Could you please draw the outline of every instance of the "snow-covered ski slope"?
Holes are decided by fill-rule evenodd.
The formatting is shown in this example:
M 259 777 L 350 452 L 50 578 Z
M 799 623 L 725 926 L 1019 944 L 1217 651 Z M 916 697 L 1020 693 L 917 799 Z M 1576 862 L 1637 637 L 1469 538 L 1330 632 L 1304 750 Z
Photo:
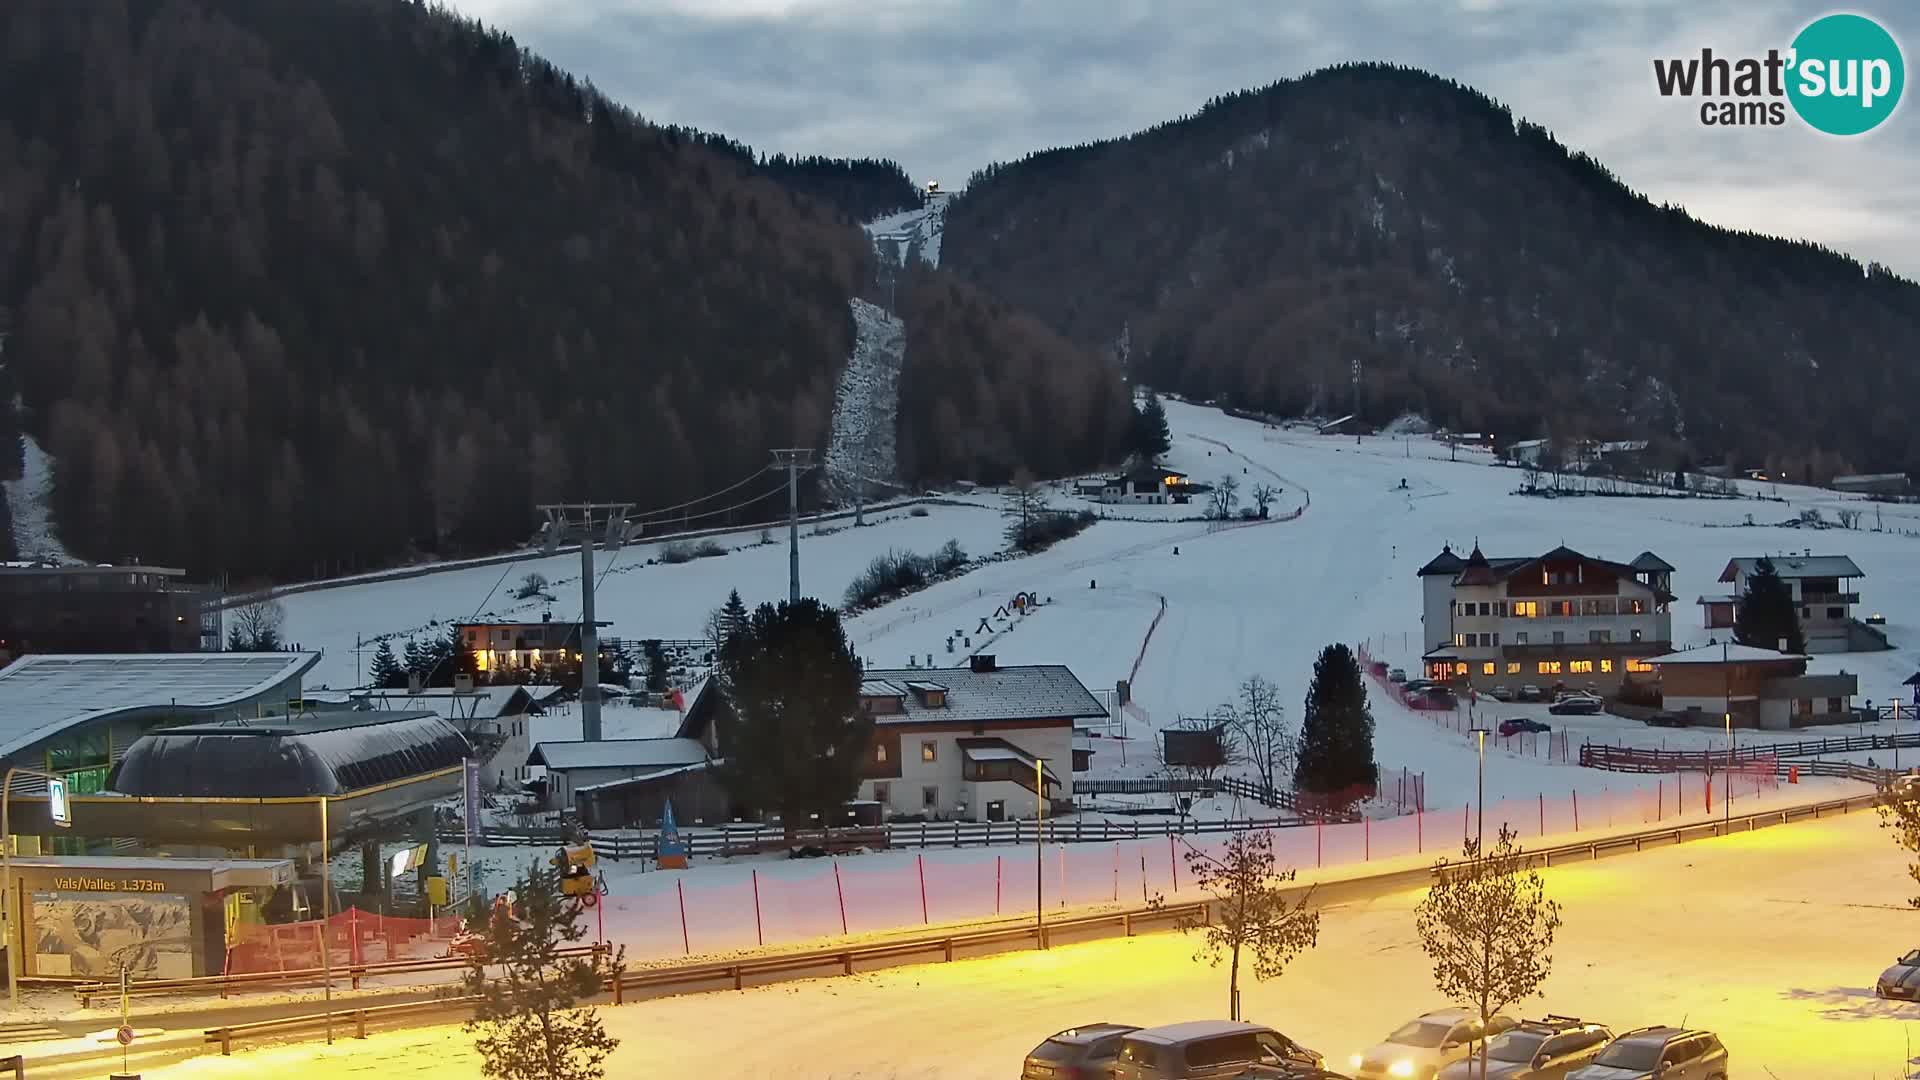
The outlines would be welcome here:
M 54 533 L 49 504 L 53 480 L 53 461 L 32 437 L 22 435 L 24 464 L 22 476 L 18 480 L 0 481 L 12 520 L 14 548 L 22 559 L 46 559 L 63 563 L 74 561 Z
M 929 196 L 922 206 L 887 216 L 866 224 L 865 229 L 877 244 L 885 243 L 897 245 L 898 260 L 903 264 L 911 257 L 916 256 L 929 265 L 939 266 L 948 194 L 936 193 Z
M 860 298 L 849 301 L 856 326 L 855 345 L 838 384 L 825 464 L 829 491 L 842 503 L 852 503 L 864 483 L 868 500 L 895 493 L 898 386 L 905 349 L 905 324 L 884 309 Z
M 1305 509 L 1297 519 L 1228 528 L 1165 519 L 1198 512 L 1200 506 L 1104 508 L 1139 520 L 1108 520 L 1041 555 L 996 562 L 849 621 L 857 651 L 873 665 L 960 664 L 969 650 L 992 651 L 1002 663 L 1065 663 L 1096 690 L 1131 676 L 1134 699 L 1156 727 L 1215 707 L 1249 674 L 1263 674 L 1279 684 L 1296 724 L 1316 652 L 1328 642 L 1371 642 L 1375 654 L 1412 668 L 1419 655 L 1419 567 L 1448 542 L 1463 550 L 1478 540 L 1490 556 L 1538 554 L 1558 545 L 1621 561 L 1649 549 L 1675 565 L 1673 632 L 1680 645 L 1707 641 L 1693 598 L 1720 590 L 1715 579 L 1729 557 L 1802 549 L 1849 555 L 1863 568 L 1862 610 L 1884 612 L 1896 651 L 1817 656 L 1813 670 L 1856 672 L 1862 698 L 1883 702 L 1902 695 L 1920 637 L 1920 527 L 1920 507 L 1883 506 L 1879 533 L 1873 507 L 1819 490 L 1779 486 L 1784 501 L 1523 497 L 1519 471 L 1447 459 L 1446 448 L 1425 439 L 1347 438 L 1286 431 L 1169 400 L 1175 446 L 1167 461 L 1203 482 L 1237 474 L 1245 491 L 1261 480 L 1284 486 L 1275 515 Z M 554 580 L 554 619 L 578 617 L 577 557 L 562 556 L 288 597 L 288 637 L 328 652 L 311 681 L 343 686 L 354 682 L 353 639 L 486 611 L 537 616 L 541 605 L 515 605 L 506 592 L 528 568 Z M 781 542 L 680 565 L 644 565 L 651 548 L 625 551 L 600 589 L 598 611 L 621 637 L 690 638 L 731 587 L 752 603 L 782 598 L 787 588 L 786 546 Z M 952 536 L 975 557 L 1000 550 L 1002 522 L 991 494 L 931 507 L 925 518 L 891 509 L 865 528 L 801 538 L 802 589 L 837 603 L 853 575 L 888 549 L 930 551 Z M 1378 761 L 1427 773 L 1429 806 L 1459 805 L 1471 795 L 1477 767 L 1469 741 L 1374 694 Z M 1488 799 L 1619 788 L 1629 780 L 1541 759 L 1492 753 L 1487 768 Z M 1576 737 L 1723 745 L 1714 732 L 1661 732 L 1614 718 L 1555 718 Z M 1862 531 L 1797 529 L 1772 525 L 1819 506 L 1830 520 L 1837 506 L 1867 507 Z M 995 620 L 996 609 L 1023 590 L 1044 601 L 1025 619 Z M 1114 772 L 1113 754 L 1096 754 L 1095 770 Z M 1815 728 L 1794 738 L 1839 732 Z

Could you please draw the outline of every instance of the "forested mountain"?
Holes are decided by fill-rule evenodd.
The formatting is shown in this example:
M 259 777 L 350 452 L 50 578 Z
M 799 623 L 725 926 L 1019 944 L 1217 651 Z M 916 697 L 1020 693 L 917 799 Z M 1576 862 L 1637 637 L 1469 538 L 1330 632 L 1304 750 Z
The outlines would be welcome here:
M 813 198 L 843 213 L 853 222 L 863 222 L 917 205 L 921 200 L 921 191 L 896 161 L 870 158 L 855 159 L 831 158 L 816 155 L 756 154 L 751 147 L 725 136 L 675 126 L 669 130 L 704 146 L 736 157 L 744 167 L 757 171 L 791 191 Z
M 901 475 L 928 482 L 968 479 L 989 483 L 1011 482 L 1022 471 L 1037 477 L 1057 476 L 1122 457 L 1133 415 L 1130 392 L 1106 360 L 1091 349 L 1076 349 L 1034 316 L 1015 310 L 947 273 L 916 265 L 908 267 L 900 286 L 901 312 L 907 328 L 906 358 L 899 385 L 901 421 L 896 442 Z
M 1041 153 L 978 173 L 948 210 L 942 265 L 1041 316 L 1076 341 L 1126 354 L 1133 377 L 1159 387 L 1287 414 L 1350 412 L 1355 364 L 1362 375 L 1358 411 L 1377 423 L 1411 409 L 1458 428 L 1524 436 L 1679 432 L 1702 460 L 1728 455 L 1800 471 L 1920 468 L 1920 433 L 1906 416 L 1920 389 L 1920 287 L 1822 248 L 1711 227 L 1631 193 L 1602 166 L 1475 91 L 1418 71 L 1355 64 L 1213 101 L 1195 115 L 1123 139 Z
M 497 32 L 406 0 L 18 0 L 0 6 L 0 306 L 15 315 L 4 361 L 24 400 L 23 425 L 56 459 L 54 517 L 67 547 L 89 557 L 181 564 L 198 574 L 308 576 L 391 562 L 414 554 L 492 550 L 528 537 L 536 500 L 595 497 L 660 507 L 720 489 L 765 466 L 768 447 L 824 444 L 837 376 L 852 343 L 848 298 L 871 284 L 871 250 L 846 218 L 911 192 L 884 163 L 759 160 L 716 139 L 650 125 Z M 975 341 L 1028 332 L 973 322 L 961 328 Z M 1087 353 L 1047 338 L 1063 365 L 1095 364 Z M 772 477 L 738 490 L 742 501 L 782 488 Z M 941 421 L 1001 424 L 960 409 Z M 977 305 L 964 318 L 1000 318 Z

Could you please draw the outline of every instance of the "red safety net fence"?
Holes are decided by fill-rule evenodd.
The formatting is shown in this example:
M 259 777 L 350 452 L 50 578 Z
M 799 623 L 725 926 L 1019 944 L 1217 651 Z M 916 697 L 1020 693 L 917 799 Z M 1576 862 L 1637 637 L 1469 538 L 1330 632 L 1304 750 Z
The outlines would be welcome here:
M 226 956 L 225 974 L 243 974 L 320 969 L 328 959 L 333 967 L 452 957 L 450 943 L 462 928 L 462 918 L 455 913 L 427 918 L 387 915 L 350 908 L 325 920 L 317 919 L 286 923 L 237 922 L 231 933 Z

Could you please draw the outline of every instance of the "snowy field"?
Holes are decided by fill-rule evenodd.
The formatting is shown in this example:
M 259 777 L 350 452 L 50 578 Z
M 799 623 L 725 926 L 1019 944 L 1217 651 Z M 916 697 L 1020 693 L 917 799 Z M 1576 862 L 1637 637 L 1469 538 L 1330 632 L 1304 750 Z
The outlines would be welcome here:
M 1873 978 L 1912 941 L 1911 884 L 1895 849 L 1870 814 L 1855 814 L 1546 871 L 1548 894 L 1566 905 L 1544 994 L 1509 1011 L 1522 1015 L 1569 1013 L 1624 1029 L 1656 1023 L 1685 1024 L 1717 1031 L 1730 1051 L 1730 1080 L 1861 1080 L 1899 1076 L 1920 1006 L 1882 1002 L 1872 995 Z M 1226 975 L 1194 960 L 1195 941 L 1171 932 L 958 962 L 652 1001 L 601 1011 L 621 1044 L 609 1063 L 611 1076 L 662 1075 L 665 1062 L 684 1074 L 775 1080 L 985 1080 L 1013 1075 L 1024 1052 L 1055 1030 L 1102 1019 L 1150 1025 L 1225 1015 Z M 1440 1005 L 1414 930 L 1412 889 L 1326 909 L 1319 944 L 1274 982 L 1243 984 L 1244 1013 L 1322 1051 L 1336 1067 L 1410 1017 Z M 443 1077 L 479 1076 L 469 1039 L 452 1026 L 380 1035 L 327 1048 L 306 1044 L 147 1070 L 159 1080 L 266 1075 L 277 1069 L 332 1075 L 425 1073 Z
M 1816 489 L 1743 482 L 1743 499 L 1538 498 L 1514 495 L 1522 474 L 1468 453 L 1453 463 L 1446 448 L 1424 437 L 1335 437 L 1275 428 L 1176 401 L 1166 402 L 1175 444 L 1167 462 L 1202 482 L 1236 474 L 1244 492 L 1260 481 L 1282 486 L 1273 521 L 1225 528 L 1187 520 L 1108 520 L 1040 555 L 997 562 L 849 620 L 855 648 L 871 665 L 961 664 L 969 651 L 993 651 L 1003 663 L 1065 663 L 1094 690 L 1130 677 L 1145 723 L 1133 723 L 1134 750 L 1150 746 L 1151 729 L 1224 703 L 1247 675 L 1262 674 L 1278 683 L 1296 724 L 1314 656 L 1328 642 L 1366 643 L 1380 659 L 1417 668 L 1420 600 L 1416 570 L 1447 542 L 1464 551 L 1478 541 L 1491 556 L 1536 554 L 1562 543 L 1591 555 L 1623 561 L 1650 549 L 1674 565 L 1676 646 L 1707 642 L 1695 596 L 1721 591 L 1715 578 L 1730 557 L 1801 550 L 1850 555 L 1863 569 L 1861 611 L 1885 613 L 1894 651 L 1819 656 L 1811 670 L 1856 672 L 1862 701 L 1901 697 L 1920 632 L 1920 506 L 1875 506 Z M 354 639 L 482 613 L 535 617 L 550 605 L 557 620 L 578 617 L 577 556 L 564 556 L 289 596 L 288 637 L 327 652 L 311 681 L 341 686 L 355 682 Z M 727 539 L 728 555 L 677 565 L 647 565 L 651 544 L 600 558 L 599 612 L 621 637 L 691 638 L 732 587 L 751 604 L 785 596 L 788 558 L 780 529 L 762 546 L 755 529 Z M 973 557 L 999 552 L 1003 522 L 991 492 L 930 507 L 924 517 L 899 508 L 875 515 L 870 526 L 819 535 L 801 530 L 802 589 L 837 602 L 854 575 L 888 549 L 930 552 L 952 537 Z M 1384 768 L 1426 773 L 1428 806 L 1459 806 L 1470 797 L 1477 771 L 1470 739 L 1375 693 L 1376 755 Z M 1632 778 L 1588 772 L 1538 754 L 1489 753 L 1488 799 L 1621 787 Z M 1611 717 L 1569 719 L 1575 753 L 1580 739 L 1719 748 L 1725 741 L 1717 732 L 1659 730 Z M 1840 507 L 1867 508 L 1860 531 L 1785 527 L 1804 509 L 1820 508 L 1829 520 Z M 552 605 L 511 601 L 511 584 L 533 568 L 552 578 Z M 1811 738 L 1887 730 L 1886 724 L 1808 729 L 1786 736 L 1741 732 L 1738 739 Z M 994 619 L 995 611 L 1022 590 L 1043 602 L 1024 619 Z M 1133 517 L 1175 518 L 1199 512 L 1197 506 L 1098 508 Z M 1093 760 L 1096 776 L 1138 773 L 1138 753 L 1123 770 L 1110 746 Z M 1050 495 L 1058 506 L 1077 504 L 1062 483 Z M 1496 706 L 1495 716 L 1527 714 L 1527 706 Z

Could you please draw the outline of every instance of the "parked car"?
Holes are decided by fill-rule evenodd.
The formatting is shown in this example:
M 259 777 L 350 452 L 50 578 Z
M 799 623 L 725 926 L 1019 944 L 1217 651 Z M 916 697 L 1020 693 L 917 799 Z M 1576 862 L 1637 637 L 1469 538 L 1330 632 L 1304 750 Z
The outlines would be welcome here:
M 1512 689 L 1504 685 L 1496 685 L 1488 690 L 1488 696 L 1494 700 L 1502 702 L 1510 702 L 1514 700 L 1515 695 Z
M 1563 687 L 1557 687 L 1554 693 L 1554 702 L 1577 698 L 1591 699 L 1597 701 L 1603 700 L 1598 693 L 1587 689 L 1567 689 Z
M 1491 1039 L 1487 1049 L 1486 1080 L 1563 1080 L 1570 1071 L 1590 1063 L 1613 1037 L 1605 1026 L 1570 1017 L 1550 1015 L 1544 1019 L 1524 1021 L 1516 1027 Z M 1440 1069 L 1437 1080 L 1477 1080 L 1480 1076 L 1477 1060 L 1464 1059 Z
M 1536 685 L 1527 684 L 1520 687 L 1516 696 L 1516 700 L 1522 702 L 1538 702 L 1546 700 L 1546 696 L 1543 690 Z
M 1311 1068 L 1300 1071 L 1295 1071 L 1284 1068 L 1264 1065 L 1253 1065 L 1233 1077 L 1232 1080 L 1354 1080 L 1346 1075 L 1322 1068 Z
M 1136 1026 L 1102 1022 L 1068 1029 L 1050 1036 L 1026 1056 L 1021 1076 L 1023 1080 L 1109 1080 L 1124 1035 L 1140 1029 Z
M 1130 1032 L 1123 1036 L 1112 1074 L 1115 1080 L 1230 1080 L 1256 1064 L 1275 1069 L 1286 1075 L 1309 1076 L 1325 1066 L 1324 1057 L 1271 1028 L 1242 1021 L 1195 1021 Z
M 1389 671 L 1388 677 L 1391 682 L 1398 683 L 1405 683 L 1407 680 L 1407 672 L 1402 668 L 1395 667 Z
M 1647 717 L 1646 723 L 1652 726 L 1681 728 L 1688 726 L 1688 717 L 1681 713 L 1670 711 L 1659 711 Z
M 1380 1043 L 1360 1054 L 1353 1055 L 1350 1064 L 1356 1078 L 1364 1080 L 1432 1080 L 1441 1068 L 1466 1057 L 1476 1040 L 1482 1036 L 1479 1018 L 1466 1009 L 1450 1008 L 1424 1014 L 1392 1032 Z M 1487 1023 L 1487 1034 L 1494 1035 L 1515 1027 L 1517 1022 L 1505 1016 L 1495 1016 Z
M 1603 711 L 1603 704 L 1600 699 L 1585 695 L 1567 695 L 1550 706 L 1548 712 L 1555 715 L 1597 715 Z
M 1423 678 L 1409 680 L 1403 684 L 1402 689 L 1409 694 L 1417 694 L 1437 685 L 1434 681 Z
M 1915 949 L 1896 959 L 1894 965 L 1882 973 L 1877 980 L 1875 990 L 1877 996 L 1891 999 L 1920 1000 L 1920 949 Z
M 1568 1080 L 1673 1080 L 1728 1080 L 1728 1053 L 1716 1035 L 1706 1031 L 1668 1026 L 1657 1026 L 1626 1032 L 1607 1044 L 1591 1063 L 1568 1074 Z
M 1550 724 L 1523 717 L 1516 717 L 1501 721 L 1498 730 L 1500 735 L 1504 737 L 1522 733 L 1543 733 L 1551 730 Z

